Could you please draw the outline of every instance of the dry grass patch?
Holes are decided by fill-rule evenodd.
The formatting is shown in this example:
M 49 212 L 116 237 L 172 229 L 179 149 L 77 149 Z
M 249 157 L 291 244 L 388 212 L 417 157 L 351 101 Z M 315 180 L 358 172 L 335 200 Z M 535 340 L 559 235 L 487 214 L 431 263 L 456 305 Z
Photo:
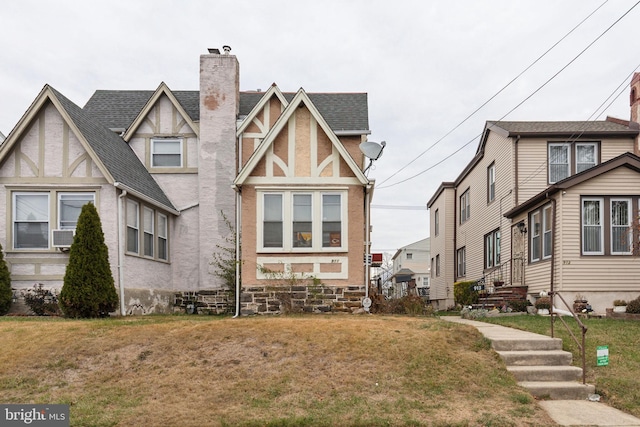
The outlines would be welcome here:
M 33 319 L 4 318 L 0 322 L 4 351 L 0 353 L 0 393 L 6 403 L 70 403 L 72 426 L 148 426 L 152 425 L 275 426 L 314 425 L 374 426 L 419 425 L 450 426 L 505 426 L 554 425 L 528 394 L 518 387 L 488 343 L 475 329 L 430 318 L 334 315 L 320 316 L 261 317 L 239 319 L 171 316 L 93 320 Z

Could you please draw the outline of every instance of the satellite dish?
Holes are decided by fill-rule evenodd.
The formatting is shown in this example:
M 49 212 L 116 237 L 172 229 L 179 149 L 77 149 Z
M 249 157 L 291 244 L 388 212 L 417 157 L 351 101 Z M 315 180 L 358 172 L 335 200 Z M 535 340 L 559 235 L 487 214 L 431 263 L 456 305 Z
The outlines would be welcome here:
M 382 154 L 383 150 L 386 145 L 386 141 L 379 143 L 368 141 L 360 143 L 359 147 L 361 151 L 365 156 L 373 161 L 378 159 Z

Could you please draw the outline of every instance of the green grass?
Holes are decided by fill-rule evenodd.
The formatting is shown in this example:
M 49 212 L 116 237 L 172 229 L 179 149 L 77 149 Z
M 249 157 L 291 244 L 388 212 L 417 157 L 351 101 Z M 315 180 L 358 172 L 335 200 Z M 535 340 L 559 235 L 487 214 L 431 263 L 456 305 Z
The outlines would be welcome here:
M 600 394 L 603 401 L 612 406 L 640 418 L 640 322 L 632 320 L 604 319 L 590 318 L 581 320 L 587 328 L 586 341 L 586 378 L 587 382 L 596 386 L 596 393 Z M 523 316 L 493 317 L 484 318 L 479 320 L 502 325 L 550 336 L 551 332 L 551 321 L 549 317 L 521 315 Z M 580 350 L 560 320 L 556 320 L 554 324 L 554 336 L 562 339 L 564 350 L 572 352 L 574 365 L 578 366 L 582 365 Z M 596 359 L 596 350 L 598 346 L 608 346 L 609 354 L 609 364 L 605 366 L 597 366 Z M 579 327 L 573 319 L 564 317 L 565 321 L 569 326 L 575 337 L 581 342 L 581 332 Z

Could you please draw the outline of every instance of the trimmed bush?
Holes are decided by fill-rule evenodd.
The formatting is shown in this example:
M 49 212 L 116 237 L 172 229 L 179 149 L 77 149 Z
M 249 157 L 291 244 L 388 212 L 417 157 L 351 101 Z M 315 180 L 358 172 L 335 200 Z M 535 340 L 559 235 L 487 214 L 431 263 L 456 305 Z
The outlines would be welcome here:
M 95 207 L 92 203 L 88 203 L 83 206 L 78 220 L 75 237 L 70 250 L 69 262 L 66 269 L 63 286 L 59 298 L 60 306 L 65 316 L 75 318 L 84 318 L 105 317 L 118 307 L 118 298 L 109 262 L 108 249 L 104 241 L 104 237 L 99 216 Z
M 639 314 L 640 314 L 640 297 L 636 298 L 636 299 L 629 301 L 626 307 L 626 313 Z
M 57 296 L 55 291 L 45 289 L 42 283 L 34 285 L 33 289 L 27 290 L 24 294 L 24 299 L 27 306 L 38 316 L 55 316 L 60 315 L 60 309 Z
M 528 307 L 532 305 L 530 301 L 526 300 L 519 300 L 515 301 L 509 301 L 508 304 L 511 309 L 515 312 L 526 312 Z
M 8 313 L 11 306 L 13 293 L 11 287 L 11 280 L 10 275 L 6 261 L 4 257 L 3 249 L 0 244 L 0 315 L 4 315 Z
M 477 304 L 479 300 L 479 292 L 472 289 L 477 282 L 475 281 L 462 281 L 454 283 L 454 293 L 455 303 L 465 306 Z

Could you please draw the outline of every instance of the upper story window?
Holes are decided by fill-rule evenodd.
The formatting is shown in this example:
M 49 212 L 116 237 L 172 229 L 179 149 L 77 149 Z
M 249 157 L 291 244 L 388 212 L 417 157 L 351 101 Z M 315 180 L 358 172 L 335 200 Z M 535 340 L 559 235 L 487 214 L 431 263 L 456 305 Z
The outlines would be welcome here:
M 492 202 L 495 198 L 496 171 L 495 162 L 488 167 L 487 172 L 487 199 L 488 203 Z
M 408 260 L 412 260 L 413 258 L 413 254 L 411 253 L 406 253 L 406 259 Z
M 12 215 L 13 249 L 34 249 L 38 250 L 49 249 L 51 229 L 61 229 L 72 230 L 76 228 L 78 219 L 83 205 L 87 203 L 95 203 L 95 193 L 44 191 L 37 192 L 12 192 Z M 57 209 L 50 209 L 50 201 L 52 197 L 56 202 Z
M 461 224 L 467 221 L 470 217 L 470 189 L 467 189 L 460 197 L 460 222 Z
M 259 223 L 258 250 L 268 250 L 273 249 L 277 251 L 294 250 L 305 251 L 317 251 L 333 249 L 346 249 L 345 228 L 343 219 L 346 215 L 344 199 L 347 193 L 322 192 L 318 191 L 306 192 L 286 191 L 282 192 L 263 192 L 258 207 L 261 213 Z
M 594 142 L 579 142 L 574 143 L 548 143 L 548 179 L 550 184 L 560 181 L 574 174 L 588 169 L 598 164 L 598 143 Z
M 151 167 L 182 167 L 182 139 L 167 139 L 164 138 L 160 139 L 151 139 Z
M 439 235 L 439 226 L 440 222 L 439 217 L 439 209 L 436 209 L 434 215 L 434 235 L 437 236 Z

